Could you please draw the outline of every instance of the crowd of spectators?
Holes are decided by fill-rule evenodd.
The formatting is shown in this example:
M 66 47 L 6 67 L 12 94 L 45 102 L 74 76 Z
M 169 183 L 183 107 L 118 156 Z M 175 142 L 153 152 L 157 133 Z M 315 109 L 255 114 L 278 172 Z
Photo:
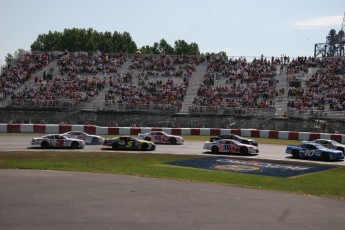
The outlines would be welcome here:
M 43 68 L 52 60 L 58 57 L 61 54 L 58 52 L 37 52 L 33 53 L 27 52 L 23 52 L 25 53 L 20 54 L 17 60 L 13 60 L 13 62 L 3 67 L 1 72 L 0 81 L 0 100 L 4 99 L 8 96 L 13 94 L 13 93 L 19 86 L 23 85 L 26 81 L 30 79 L 34 72 Z
M 112 88 L 111 86 L 105 96 L 106 103 L 110 104 L 114 103 L 119 104 L 125 103 L 130 104 L 152 105 L 156 104 L 169 105 L 173 105 L 181 107 L 182 102 L 185 95 L 188 83 L 182 82 L 175 84 L 173 79 L 169 79 L 164 83 L 161 81 L 150 81 L 143 86 L 139 86 L 135 84 L 131 83 L 115 83 Z
M 318 69 L 316 73 L 311 76 L 306 82 L 306 87 L 290 87 L 288 92 L 289 100 L 287 106 L 289 110 L 293 109 L 300 110 L 324 110 L 328 108 L 330 110 L 341 111 L 345 111 L 345 78 L 344 74 L 342 74 L 345 70 L 345 59 L 336 59 L 323 59 L 317 62 Z
M 191 77 L 197 66 L 205 60 L 203 57 L 182 55 L 180 56 L 158 55 L 144 55 L 138 54 L 133 57 L 132 63 L 129 67 L 130 70 L 134 70 L 138 71 L 138 77 L 140 84 L 144 84 L 144 80 L 149 80 L 153 77 L 157 76 L 164 77 L 180 77 L 186 80 Z
M 247 62 L 245 58 L 233 59 L 228 60 L 222 56 L 217 56 L 209 59 L 207 69 L 204 78 L 203 85 L 199 88 L 198 93 L 193 102 L 193 106 L 208 106 L 228 108 L 228 107 L 241 108 L 275 108 L 275 97 L 278 96 L 279 92 L 276 88 L 277 79 L 276 78 L 276 63 L 280 60 L 272 58 L 271 61 L 263 58 L 261 59 L 255 59 L 251 62 Z M 227 85 L 215 86 L 215 80 L 224 78 L 226 79 Z
M 90 73 L 92 74 L 101 73 L 105 74 L 110 73 L 116 73 L 126 60 L 126 55 L 123 53 L 114 53 L 110 54 L 98 51 L 96 52 L 82 52 L 84 51 L 76 52 L 71 52 L 65 51 L 65 53 L 58 61 L 60 72 L 61 76 L 62 75 L 66 74 L 72 77 L 76 76 L 83 73 Z
M 105 86 L 106 81 L 103 78 L 95 76 L 91 78 L 89 77 L 83 77 L 79 76 L 74 78 L 64 77 L 56 77 L 51 81 L 43 81 L 34 86 L 27 86 L 22 90 L 16 93 L 11 96 L 12 102 L 14 105 L 23 103 L 27 104 L 38 105 L 43 105 L 54 106 L 61 105 L 61 102 L 65 103 L 68 105 L 73 105 L 80 102 L 86 102 L 99 93 Z

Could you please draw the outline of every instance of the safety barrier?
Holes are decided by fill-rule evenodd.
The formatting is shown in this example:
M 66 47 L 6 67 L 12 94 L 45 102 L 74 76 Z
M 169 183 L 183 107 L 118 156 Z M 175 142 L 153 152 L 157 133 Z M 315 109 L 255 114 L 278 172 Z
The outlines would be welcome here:
M 270 139 L 302 140 L 327 139 L 331 139 L 341 143 L 345 143 L 345 135 L 341 134 L 320 133 L 288 131 L 268 130 L 246 129 L 230 129 L 208 128 L 175 128 L 153 127 L 104 127 L 92 125 L 77 125 L 55 124 L 0 124 L 0 133 L 62 133 L 70 131 L 83 131 L 90 134 L 105 135 L 139 135 L 137 134 L 153 131 L 163 131 L 169 134 L 176 135 L 185 135 L 208 136 L 214 136 L 230 134 L 236 134 L 245 137 L 272 138 Z

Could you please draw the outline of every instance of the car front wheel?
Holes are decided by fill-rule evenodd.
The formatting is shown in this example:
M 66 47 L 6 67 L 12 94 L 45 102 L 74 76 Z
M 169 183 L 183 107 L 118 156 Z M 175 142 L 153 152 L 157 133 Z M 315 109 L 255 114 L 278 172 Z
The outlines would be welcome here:
M 147 143 L 143 143 L 141 146 L 141 150 L 144 151 L 146 151 L 148 148 L 148 144 Z
M 79 147 L 79 146 L 78 142 L 72 142 L 71 147 L 71 148 L 76 149 Z
M 322 153 L 321 156 L 322 160 L 325 161 L 330 161 L 330 157 L 329 154 L 325 153 Z
M 46 141 L 45 141 L 41 143 L 41 148 L 44 149 L 50 148 L 49 147 L 49 143 Z
M 246 147 L 242 147 L 240 150 L 240 153 L 243 155 L 248 155 L 248 149 Z
M 93 137 L 91 141 L 91 144 L 95 145 L 99 143 L 99 141 L 97 137 Z
M 211 152 L 214 154 L 218 154 L 219 152 L 219 148 L 216 146 L 214 146 L 211 148 Z
M 299 152 L 298 151 L 294 151 L 292 152 L 292 156 L 295 160 L 296 159 L 300 158 Z
M 117 143 L 112 143 L 112 149 L 114 150 L 118 150 L 119 148 L 119 144 Z
M 177 143 L 176 138 L 173 138 L 173 137 L 169 139 L 170 144 L 176 144 Z

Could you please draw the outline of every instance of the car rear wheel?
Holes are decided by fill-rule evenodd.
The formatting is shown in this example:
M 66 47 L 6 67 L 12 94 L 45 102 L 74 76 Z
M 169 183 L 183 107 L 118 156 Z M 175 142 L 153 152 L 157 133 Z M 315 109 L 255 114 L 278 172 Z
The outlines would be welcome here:
M 141 146 L 141 150 L 144 151 L 146 151 L 148 148 L 148 144 L 147 143 L 143 143 Z
M 151 141 L 151 138 L 149 137 L 145 137 L 144 140 L 149 141 Z
M 72 141 L 71 148 L 76 149 L 79 147 L 79 143 L 75 141 L 73 143 Z
M 249 152 L 247 148 L 245 147 L 241 147 L 240 149 L 240 153 L 243 155 L 248 155 L 248 151 Z
M 300 157 L 299 153 L 296 149 L 295 151 L 292 151 L 292 157 L 295 159 L 301 158 Z
M 119 148 L 119 144 L 117 143 L 112 143 L 112 149 L 114 150 L 118 150 Z
M 173 137 L 169 139 L 170 144 L 176 144 L 177 142 L 176 138 Z
M 329 154 L 325 153 L 322 153 L 321 156 L 322 160 L 325 161 L 330 161 L 330 157 Z
M 41 148 L 44 149 L 50 148 L 49 147 L 49 143 L 46 141 L 45 141 L 41 143 Z
M 219 152 L 219 148 L 216 146 L 214 146 L 211 148 L 211 152 L 214 154 L 218 154 Z

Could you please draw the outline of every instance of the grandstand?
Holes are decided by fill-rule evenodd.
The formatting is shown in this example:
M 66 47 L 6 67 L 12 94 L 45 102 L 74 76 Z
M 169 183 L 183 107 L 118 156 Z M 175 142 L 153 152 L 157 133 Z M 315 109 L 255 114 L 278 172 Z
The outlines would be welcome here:
M 221 55 L 207 56 L 183 56 L 128 54 L 119 53 L 109 54 L 98 52 L 71 52 L 57 52 L 25 53 L 20 59 L 3 69 L 0 80 L 0 89 L 1 123 L 60 123 L 130 126 L 199 127 L 212 128 L 247 128 L 326 132 L 345 132 L 344 120 L 345 116 L 345 93 L 344 89 L 345 59 L 337 57 L 331 58 L 283 57 L 257 57 L 248 62 L 245 57 L 226 57 Z

